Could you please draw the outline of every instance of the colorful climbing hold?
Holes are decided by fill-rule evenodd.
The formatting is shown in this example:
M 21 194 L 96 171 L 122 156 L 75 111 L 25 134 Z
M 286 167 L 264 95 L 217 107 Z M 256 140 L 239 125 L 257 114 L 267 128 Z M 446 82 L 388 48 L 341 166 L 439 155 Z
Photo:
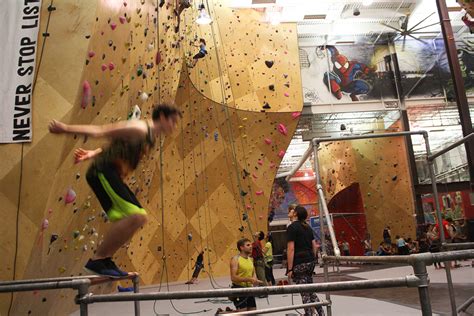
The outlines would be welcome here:
M 268 145 L 272 144 L 272 140 L 268 138 L 266 138 L 265 137 L 264 142 Z
M 270 60 L 266 60 L 268 61 L 265 61 L 265 63 L 268 68 L 272 68 L 273 64 L 274 66 L 274 61 Z
M 125 17 L 124 16 L 120 16 L 119 19 L 120 23 L 123 24 L 127 21 Z
M 264 192 L 261 190 L 257 191 L 254 193 L 258 196 L 263 195 Z
M 285 125 L 281 123 L 279 123 L 277 127 L 278 131 L 282 134 L 286 136 L 287 136 L 288 132 L 288 131 Z
M 295 119 L 299 118 L 301 116 L 301 112 L 293 112 L 292 114 L 292 118 Z
M 108 66 L 106 64 L 102 64 L 101 66 L 101 70 L 103 71 L 107 70 Z
M 214 134 L 214 140 L 217 141 L 218 141 L 218 135 L 219 137 L 217 130 Z
M 146 92 L 142 92 L 140 95 L 140 99 L 142 102 L 146 102 L 147 101 L 149 97 L 147 93 Z
M 161 56 L 160 52 L 157 52 L 155 56 L 155 63 L 158 65 L 161 61 Z
M 81 106 L 84 110 L 90 102 L 92 97 L 91 87 L 88 81 L 86 79 L 83 83 L 83 93 L 82 97 Z
M 109 24 L 111 25 L 110 26 L 112 30 L 115 30 L 117 26 L 117 24 L 113 22 Z
M 93 58 L 95 56 L 95 52 L 93 51 L 89 51 L 88 53 L 88 57 L 91 58 Z
M 112 62 L 111 61 L 108 65 L 108 69 L 111 71 L 115 69 L 115 64 Z
M 285 154 L 285 151 L 281 150 L 280 150 L 278 154 L 278 157 L 283 158 Z
M 69 188 L 66 193 L 64 199 L 65 197 L 65 204 L 69 204 L 74 202 L 76 198 L 76 192 L 71 188 Z

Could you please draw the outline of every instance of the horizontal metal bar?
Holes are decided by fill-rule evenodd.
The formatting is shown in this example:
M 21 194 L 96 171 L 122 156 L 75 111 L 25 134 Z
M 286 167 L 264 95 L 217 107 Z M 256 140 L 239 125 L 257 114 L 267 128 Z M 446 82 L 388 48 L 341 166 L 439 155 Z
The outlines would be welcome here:
M 202 298 L 254 296 L 314 292 L 318 292 L 365 289 L 374 288 L 407 287 L 416 287 L 422 282 L 417 276 L 409 275 L 410 276 L 387 279 L 365 280 L 323 283 L 304 284 L 300 285 L 274 286 L 246 288 L 222 289 L 195 291 L 156 292 L 146 293 L 115 294 L 89 295 L 77 299 L 77 303 L 86 303 L 128 301 L 168 300 L 169 299 L 193 299 Z
M 300 309 L 313 307 L 330 305 L 331 303 L 327 301 L 320 301 L 322 302 L 309 303 L 305 304 L 301 304 L 286 306 L 271 308 L 257 310 L 245 311 L 240 311 L 235 313 L 231 313 L 228 315 L 254 315 L 265 314 L 283 311 Z
M 466 242 L 462 243 L 443 243 L 442 246 L 447 249 L 449 248 L 458 249 L 474 249 L 474 242 Z
M 140 275 L 138 273 L 134 274 L 130 274 L 127 276 L 119 278 L 114 278 L 104 277 L 96 275 L 76 276 L 65 277 L 49 278 L 36 279 L 14 280 L 0 281 L 0 286 L 12 284 L 25 284 L 34 283 L 36 284 L 41 283 L 54 282 L 67 281 L 74 280 L 87 279 L 91 280 L 91 283 L 94 284 L 117 281 L 119 280 L 132 279 Z
M 316 145 L 323 142 L 342 141 L 377 138 L 395 137 L 400 136 L 423 135 L 427 135 L 427 131 L 405 131 L 403 132 L 384 133 L 372 134 L 361 135 L 345 136 L 340 137 L 320 138 L 314 138 L 312 141 L 313 144 Z
M 443 149 L 427 157 L 428 160 L 431 161 L 451 150 L 461 145 L 466 142 L 471 138 L 474 136 L 474 133 L 472 133 L 468 135 L 450 145 Z
M 450 251 L 435 253 L 427 253 L 415 254 L 403 256 L 398 255 L 390 256 L 324 256 L 323 259 L 325 261 L 345 261 L 366 263 L 398 263 L 410 265 L 416 262 L 424 262 L 429 265 L 435 262 L 442 262 L 456 260 L 467 259 L 474 258 L 474 249 L 468 250 Z
M 474 302 L 474 296 L 472 296 L 458 307 L 457 310 L 458 313 L 465 312 Z
M 18 284 L 12 284 L 0 285 L 0 293 L 17 292 L 28 291 L 43 290 L 62 289 L 66 288 L 77 289 L 81 286 L 87 285 L 88 287 L 92 282 L 88 279 L 74 279 L 76 280 L 71 280 L 47 282 L 36 283 Z

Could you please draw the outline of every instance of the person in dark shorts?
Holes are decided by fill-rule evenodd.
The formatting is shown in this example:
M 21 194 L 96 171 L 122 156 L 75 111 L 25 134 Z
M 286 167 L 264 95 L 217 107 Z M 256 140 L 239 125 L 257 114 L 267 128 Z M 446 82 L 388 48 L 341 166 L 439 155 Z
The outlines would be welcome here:
M 203 262 L 204 251 L 201 251 L 196 260 L 194 267 L 195 269 L 192 275 L 192 278 L 184 284 L 194 284 L 194 283 L 197 279 L 202 268 L 204 267 Z
M 195 55 L 193 56 L 193 60 L 191 64 L 188 66 L 191 68 L 195 67 L 196 63 L 197 65 L 198 60 L 204 58 L 207 54 L 206 45 L 206 41 L 202 38 L 200 38 L 199 43 L 199 45 L 195 47 L 199 47 L 199 52 Z
M 255 270 L 252 257 L 252 244 L 249 239 L 244 238 L 239 240 L 237 243 L 237 248 L 239 251 L 239 255 L 232 257 L 230 264 L 230 271 L 232 284 L 232 288 L 244 288 L 262 284 L 262 282 L 256 278 Z M 231 298 L 236 308 L 236 312 L 243 311 L 256 310 L 256 306 L 255 297 L 251 296 L 245 297 L 235 297 Z
M 77 149 L 74 154 L 76 162 L 94 159 L 86 174 L 87 181 L 107 215 L 108 219 L 112 223 L 102 242 L 98 247 L 94 255 L 85 266 L 86 270 L 99 275 L 116 278 L 125 276 L 129 273 L 120 270 L 112 260 L 112 257 L 119 248 L 129 241 L 138 229 L 147 222 L 147 213 L 128 186 L 123 181 L 129 173 L 136 169 L 141 159 L 153 147 L 156 137 L 161 134 L 171 134 L 175 128 L 178 119 L 181 115 L 177 108 L 166 104 L 161 104 L 154 107 L 151 120 L 136 120 L 122 121 L 105 125 L 70 125 L 54 120 L 49 125 L 50 133 L 56 133 L 79 134 L 91 137 L 106 137 L 111 139 L 110 144 L 105 150 L 98 148 L 94 150 Z

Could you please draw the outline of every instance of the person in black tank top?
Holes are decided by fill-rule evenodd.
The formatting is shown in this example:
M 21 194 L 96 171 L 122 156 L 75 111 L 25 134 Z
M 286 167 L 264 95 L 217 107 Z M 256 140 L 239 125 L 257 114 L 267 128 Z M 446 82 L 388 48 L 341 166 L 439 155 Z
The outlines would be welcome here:
M 181 114 L 177 108 L 166 104 L 161 104 L 154 107 L 151 120 L 140 120 L 122 121 L 105 125 L 70 125 L 54 120 L 49 124 L 50 133 L 58 133 L 79 134 L 91 137 L 105 137 L 110 139 L 110 143 L 105 150 L 98 148 L 94 150 L 77 149 L 74 153 L 76 163 L 91 159 L 93 161 L 87 172 L 86 177 L 88 183 L 94 192 L 112 224 L 109 230 L 105 235 L 103 242 L 99 245 L 95 254 L 86 264 L 85 269 L 96 274 L 111 277 L 122 277 L 129 274 L 118 268 L 111 258 L 120 247 L 130 240 L 136 231 L 147 222 L 147 214 L 129 187 L 124 183 L 123 179 L 136 169 L 142 157 L 147 154 L 154 145 L 156 137 L 161 134 L 167 135 L 172 133 Z
M 316 264 L 315 256 L 316 256 L 318 247 L 314 238 L 312 229 L 306 221 L 308 214 L 307 210 L 303 206 L 297 205 L 294 211 L 296 214 L 297 220 L 293 221 L 287 228 L 287 255 L 288 259 L 287 274 L 289 281 L 293 280 L 297 284 L 306 284 L 313 283 L 313 274 Z M 301 293 L 303 304 L 310 303 L 319 302 L 318 296 L 314 293 Z M 314 315 L 314 307 L 312 308 L 305 308 L 305 315 Z M 315 308 L 318 315 L 323 316 L 324 312 L 322 307 L 319 306 Z

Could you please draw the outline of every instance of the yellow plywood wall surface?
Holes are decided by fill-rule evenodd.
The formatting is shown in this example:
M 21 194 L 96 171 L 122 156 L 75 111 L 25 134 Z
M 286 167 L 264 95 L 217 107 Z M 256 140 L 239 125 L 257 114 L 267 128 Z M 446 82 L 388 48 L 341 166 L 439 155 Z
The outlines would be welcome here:
M 390 225 L 393 237 L 397 234 L 407 237 L 415 238 L 416 224 L 414 214 L 414 202 L 411 189 L 411 181 L 407 161 L 407 154 L 404 138 L 390 138 L 372 139 L 340 142 L 322 143 L 319 152 L 322 180 L 326 191 L 328 201 L 339 192 L 353 183 L 359 182 L 365 211 L 368 231 L 372 235 L 373 246 L 377 247 L 378 243 L 382 241 L 382 231 L 386 225 Z
M 192 80 L 196 86 L 203 94 L 217 102 L 222 102 L 223 96 L 230 107 L 256 111 L 298 111 L 302 102 L 301 79 L 299 61 L 290 57 L 298 55 L 298 43 L 295 39 L 297 30 L 295 23 L 286 23 L 275 26 L 264 23 L 264 13 L 251 9 L 231 10 L 226 6 L 232 1 L 221 1 L 210 4 L 211 15 L 216 16 L 215 22 L 219 27 L 202 26 L 185 31 L 187 41 L 188 63 L 197 51 L 190 43 L 197 44 L 197 39 L 201 38 L 205 39 L 209 53 L 207 57 L 198 62 L 195 68 L 189 70 Z M 215 61 L 219 60 L 219 67 L 214 67 Z M 220 82 L 220 77 L 224 78 L 222 88 Z
M 53 118 L 76 124 L 102 124 L 125 119 L 133 105 L 139 105 L 145 118 L 149 117 L 152 104 L 161 101 L 173 101 L 183 112 L 184 116 L 175 134 L 165 139 L 126 181 L 149 212 L 149 222 L 114 258 L 125 270 L 141 272 L 143 284 L 159 283 L 162 276 L 164 281 L 184 280 L 189 277 L 198 251 L 206 249 L 205 266 L 215 275 L 228 275 L 228 260 L 236 252 L 235 243 L 242 236 L 250 237 L 252 231 L 266 230 L 268 202 L 272 183 L 281 159 L 278 154 L 286 149 L 297 124 L 291 113 L 302 108 L 295 26 L 288 25 L 275 27 L 255 21 L 261 14 L 239 14 L 240 24 L 224 23 L 223 19 L 235 19 L 238 14 L 218 1 L 212 2 L 211 14 L 218 14 L 213 33 L 226 34 L 217 38 L 219 53 L 212 52 L 191 71 L 185 67 L 189 32 L 201 32 L 192 20 L 197 11 L 183 13 L 180 33 L 175 33 L 174 1 L 165 1 L 163 7 L 157 7 L 158 1 L 88 1 L 66 0 L 54 3 L 55 11 L 48 12 L 49 2 L 43 1 L 40 33 L 45 32 L 50 13 L 49 27 L 35 87 L 33 102 L 34 139 L 30 144 L 0 146 L 2 165 L 0 169 L 1 239 L 0 279 L 23 279 L 78 275 L 107 230 L 100 206 L 84 180 L 88 164 L 73 164 L 72 153 L 77 146 L 92 149 L 107 141 L 70 136 L 48 134 L 47 123 Z M 73 290 L 15 293 L 10 315 L 63 315 L 73 310 Z M 220 89 L 203 88 L 205 79 L 196 76 L 203 64 L 210 75 L 207 86 L 220 86 L 218 59 L 226 68 L 221 77 L 234 96 L 223 106 Z M 92 98 L 85 108 L 81 107 L 84 81 L 91 85 Z M 11 295 L 1 294 L 0 299 L 0 314 L 6 314 L 10 306 Z M 66 204 L 64 196 L 70 188 L 78 195 L 73 203 Z M 115 285 L 93 287 L 93 292 L 111 292 Z M 254 43 L 244 49 L 231 44 L 234 40 Z M 271 100 L 271 109 L 261 113 L 262 100 Z M 268 68 L 264 63 L 272 57 L 275 66 Z M 254 94 L 258 95 L 241 102 L 235 100 Z M 251 25 L 246 36 L 242 31 L 245 25 Z M 243 56 L 250 52 L 253 65 Z M 230 54 L 239 54 L 239 58 L 230 61 Z M 51 235 L 57 235 L 58 239 L 50 244 Z M 237 79 L 245 68 L 245 79 Z M 270 83 L 275 85 L 274 91 L 267 88 Z M 240 28 L 238 32 L 231 32 L 233 26 Z M 40 35 L 39 48 L 45 39 Z M 164 274 L 164 262 L 168 272 Z

